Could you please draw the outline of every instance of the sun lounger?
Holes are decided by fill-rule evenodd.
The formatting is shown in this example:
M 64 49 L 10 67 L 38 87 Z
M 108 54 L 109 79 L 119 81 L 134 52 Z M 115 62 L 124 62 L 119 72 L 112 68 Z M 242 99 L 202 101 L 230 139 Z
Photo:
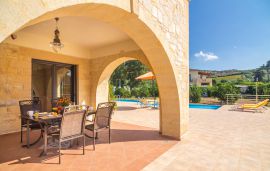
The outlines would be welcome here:
M 138 101 L 139 99 L 138 103 L 140 107 L 141 108 L 148 107 L 148 103 L 146 99 L 144 98 L 139 98 Z
M 259 112 L 263 112 L 267 109 L 266 107 L 267 103 L 268 105 L 269 99 L 266 99 L 256 104 L 242 104 L 234 106 L 233 110 L 248 111 Z

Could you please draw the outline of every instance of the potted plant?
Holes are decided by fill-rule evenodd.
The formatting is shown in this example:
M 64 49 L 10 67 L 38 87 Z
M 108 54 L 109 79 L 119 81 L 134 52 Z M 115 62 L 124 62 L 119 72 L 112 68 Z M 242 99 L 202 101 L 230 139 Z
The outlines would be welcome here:
M 54 111 L 60 114 L 63 114 L 64 110 L 65 107 L 70 105 L 71 102 L 69 98 L 60 97 L 57 101 L 56 105 L 57 106 L 53 108 L 53 112 Z

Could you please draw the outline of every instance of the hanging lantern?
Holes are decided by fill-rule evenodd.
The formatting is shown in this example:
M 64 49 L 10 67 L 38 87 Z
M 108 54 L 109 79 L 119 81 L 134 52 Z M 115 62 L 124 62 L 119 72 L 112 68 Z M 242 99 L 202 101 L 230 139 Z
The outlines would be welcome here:
M 62 44 L 59 36 L 60 36 L 60 32 L 58 28 L 58 24 L 59 18 L 57 17 L 55 18 L 56 24 L 56 28 L 54 32 L 54 38 L 52 42 L 50 42 L 50 45 L 55 52 L 57 52 L 63 48 L 64 46 L 64 44 Z

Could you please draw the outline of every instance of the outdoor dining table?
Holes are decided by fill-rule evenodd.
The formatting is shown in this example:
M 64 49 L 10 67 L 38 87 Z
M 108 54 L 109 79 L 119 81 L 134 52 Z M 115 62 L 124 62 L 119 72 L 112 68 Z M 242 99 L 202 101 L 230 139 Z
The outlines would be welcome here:
M 39 114 L 38 118 L 32 117 L 27 117 L 27 144 L 23 146 L 30 147 L 30 126 L 29 126 L 31 121 L 34 122 L 36 122 L 40 124 L 42 128 L 41 128 L 43 131 L 44 146 L 43 151 L 41 154 L 41 155 L 45 154 L 46 156 L 47 152 L 47 143 L 48 129 L 49 123 L 50 123 L 55 120 L 58 120 L 62 118 L 62 116 L 61 114 L 53 115 L 49 112 L 42 112 L 44 113 L 39 113 Z
M 40 156 L 47 155 L 48 137 L 48 128 L 52 122 L 53 121 L 57 120 L 61 120 L 62 116 L 61 114 L 54 115 L 49 112 L 42 112 L 41 114 L 40 112 L 38 118 L 32 117 L 27 117 L 27 144 L 23 146 L 26 146 L 28 149 L 30 146 L 30 121 L 36 122 L 40 123 L 41 126 L 43 131 L 43 135 L 44 143 L 43 150 L 40 155 Z M 94 111 L 91 111 L 87 112 L 87 115 L 91 115 L 95 114 L 96 111 L 92 110 Z

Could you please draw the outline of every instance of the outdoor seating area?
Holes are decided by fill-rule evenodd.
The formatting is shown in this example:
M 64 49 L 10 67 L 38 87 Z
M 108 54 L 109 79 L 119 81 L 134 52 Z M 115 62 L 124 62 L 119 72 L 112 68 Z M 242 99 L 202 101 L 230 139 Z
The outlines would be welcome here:
M 115 110 L 112 117 L 111 128 L 111 144 L 108 144 L 109 140 L 109 131 L 103 131 L 97 136 L 96 143 L 96 149 L 93 148 L 93 139 L 85 138 L 85 153 L 83 156 L 83 138 L 78 141 L 63 143 L 62 148 L 61 164 L 59 165 L 58 140 L 48 139 L 47 155 L 39 156 L 40 152 L 44 150 L 44 142 L 40 141 L 28 148 L 21 147 L 20 138 L 20 133 L 1 135 L 0 149 L 0 153 L 9 155 L 0 155 L 0 169 L 11 170 L 17 169 L 24 170 L 42 169 L 65 170 L 107 170 L 215 170 L 245 170 L 247 169 L 262 170 L 269 168 L 269 137 L 267 133 L 270 128 L 267 123 L 270 121 L 270 109 L 263 113 L 255 114 L 251 112 L 230 111 L 231 105 L 225 105 L 216 110 L 198 109 L 190 109 L 190 131 L 184 135 L 180 142 L 161 136 L 158 131 L 159 127 L 159 118 L 158 110 L 152 110 L 145 108 L 137 108 L 133 110 Z M 31 139 L 36 140 L 40 135 L 40 130 L 35 130 L 31 132 Z M 130 103 L 120 102 L 118 107 L 133 105 Z M 80 164 L 80 168 L 76 167 Z
M 0 145 L 0 171 L 171 171 L 270 171 L 270 57 L 269 44 L 270 29 L 269 16 L 270 3 L 266 0 L 260 2 L 240 0 L 236 1 L 221 0 L 217 1 L 165 0 L 48 0 L 0 0 Z
M 21 134 L 17 133 L 2 135 L 0 137 L 0 153 L 5 155 L 0 155 L 0 170 L 10 171 L 13 170 L 55 170 L 59 171 L 74 170 L 102 171 L 109 170 L 113 171 L 126 170 L 140 170 L 177 143 L 176 140 L 169 139 L 161 136 L 158 131 L 152 128 L 129 124 L 113 121 L 111 125 L 111 144 L 108 144 L 108 131 L 105 131 L 99 134 L 96 140 L 96 148 L 94 152 L 93 147 L 93 139 L 87 138 L 85 140 L 85 153 L 83 156 L 83 140 L 79 139 L 79 146 L 75 140 L 71 146 L 67 143 L 62 143 L 61 156 L 61 163 L 59 165 L 57 139 L 54 145 L 51 139 L 45 156 L 38 156 L 43 149 L 43 142 L 40 141 L 29 148 L 22 148 L 19 139 Z M 30 133 L 34 140 L 39 137 L 39 131 L 34 131 Z
M 111 117 L 116 102 L 110 102 L 100 103 L 95 111 L 93 110 L 89 110 L 89 106 L 85 105 L 71 105 L 67 103 L 68 106 L 57 106 L 57 109 L 62 109 L 57 112 L 53 112 L 56 104 L 63 101 L 63 98 L 58 99 L 55 104 L 55 100 L 52 100 L 52 111 L 46 112 L 41 112 L 41 101 L 37 97 L 32 100 L 25 100 L 19 101 L 20 108 L 21 112 L 21 131 L 20 133 L 21 137 L 20 139 L 22 144 L 23 142 L 24 127 L 26 130 L 26 144 L 21 146 L 29 148 L 37 143 L 43 138 L 43 149 L 39 156 L 47 155 L 48 145 L 48 139 L 51 138 L 54 143 L 56 138 L 58 141 L 59 165 L 61 162 L 61 144 L 67 141 L 71 143 L 76 139 L 78 145 L 79 139 L 82 139 L 83 149 L 83 154 L 85 154 L 85 137 L 91 138 L 93 141 L 93 148 L 95 151 L 95 143 L 97 136 L 98 132 L 108 130 L 109 144 L 111 141 L 111 130 L 110 126 L 111 122 Z M 35 141 L 30 138 L 30 133 L 34 130 L 39 130 L 41 133 Z M 92 136 L 86 134 L 86 130 L 92 133 Z M 90 114 L 92 116 L 90 121 L 89 117 Z

